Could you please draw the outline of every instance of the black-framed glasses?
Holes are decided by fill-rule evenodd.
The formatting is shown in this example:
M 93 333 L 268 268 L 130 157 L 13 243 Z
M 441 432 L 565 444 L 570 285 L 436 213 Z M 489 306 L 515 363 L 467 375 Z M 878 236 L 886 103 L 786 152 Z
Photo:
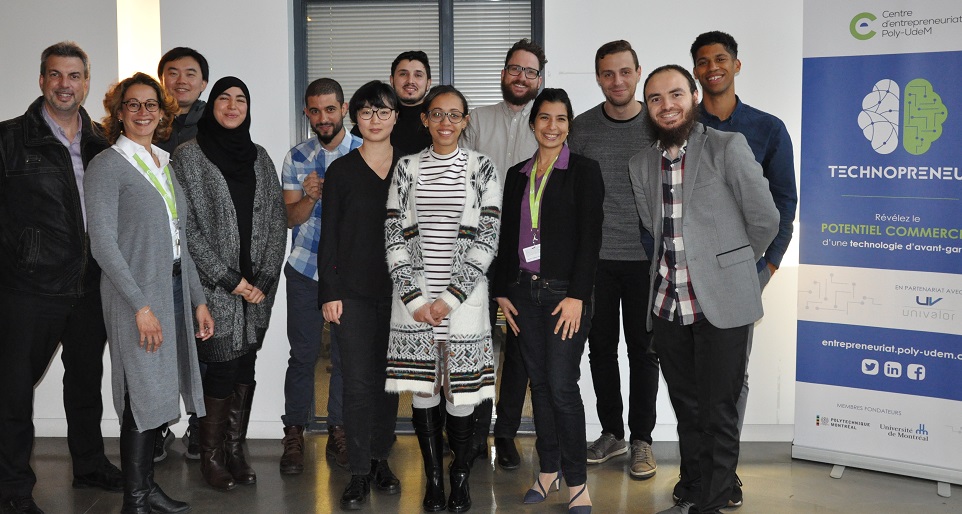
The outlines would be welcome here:
M 527 79 L 534 79 L 538 78 L 541 74 L 541 70 L 533 68 L 525 67 L 517 65 L 508 65 L 503 68 L 509 75 L 514 76 L 519 76 L 522 72 Z
M 465 113 L 458 111 L 445 112 L 439 109 L 436 109 L 429 111 L 428 116 L 429 120 L 434 123 L 441 123 L 446 116 L 450 122 L 454 124 L 460 123 L 465 118 Z
M 148 112 L 154 112 L 158 111 L 160 104 L 157 100 L 149 100 L 145 102 L 141 102 L 132 98 L 131 100 L 123 101 L 122 103 L 129 112 L 135 113 L 141 110 L 142 105 Z
M 357 114 L 360 119 L 367 120 L 371 120 L 376 114 L 379 120 L 388 120 L 394 112 L 395 110 L 387 107 L 373 108 L 366 107 L 358 110 Z

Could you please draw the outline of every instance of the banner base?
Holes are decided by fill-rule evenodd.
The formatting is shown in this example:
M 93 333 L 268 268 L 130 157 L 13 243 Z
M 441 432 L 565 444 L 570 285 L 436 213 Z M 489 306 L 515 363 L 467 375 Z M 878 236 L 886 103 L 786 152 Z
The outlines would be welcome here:
M 862 455 L 802 446 L 792 444 L 792 458 L 832 464 L 838 466 L 847 466 L 899 475 L 931 480 L 938 482 L 937 491 L 939 496 L 950 497 L 950 484 L 962 485 L 962 471 L 922 465 Z

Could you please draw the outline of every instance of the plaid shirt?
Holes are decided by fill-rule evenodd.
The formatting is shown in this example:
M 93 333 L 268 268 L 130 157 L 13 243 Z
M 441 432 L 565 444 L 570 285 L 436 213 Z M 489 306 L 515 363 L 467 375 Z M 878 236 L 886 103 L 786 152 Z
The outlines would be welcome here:
M 288 191 L 302 191 L 302 182 L 312 171 L 316 171 L 320 177 L 324 178 L 326 170 L 331 161 L 348 153 L 361 145 L 362 139 L 347 133 L 334 152 L 326 152 L 316 136 L 297 145 L 288 152 L 283 165 L 282 174 L 283 190 Z M 318 280 L 317 261 L 321 223 L 321 201 L 319 200 L 308 220 L 292 228 L 292 246 L 288 262 L 295 270 L 308 277 Z
M 656 293 L 652 313 L 657 316 L 669 320 L 676 320 L 683 325 L 689 325 L 705 318 L 700 307 L 688 272 L 686 255 L 682 231 L 683 221 L 683 189 L 684 167 L 687 145 L 687 141 L 682 147 L 677 158 L 671 159 L 667 151 L 663 151 L 661 168 L 663 200 L 663 217 L 662 242 L 659 249 L 658 270 L 654 285 Z

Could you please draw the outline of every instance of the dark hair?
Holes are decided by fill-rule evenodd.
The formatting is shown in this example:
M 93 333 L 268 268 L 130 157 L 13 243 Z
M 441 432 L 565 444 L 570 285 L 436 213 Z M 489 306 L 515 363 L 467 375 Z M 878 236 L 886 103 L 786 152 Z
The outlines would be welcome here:
M 78 58 L 82 61 L 84 69 L 84 78 L 90 78 L 90 67 L 88 55 L 75 43 L 70 41 L 63 41 L 47 47 L 42 53 L 40 67 L 40 74 L 45 76 L 47 59 L 52 56 L 65 57 L 71 57 Z
M 597 76 L 600 72 L 599 66 L 601 60 L 605 57 L 612 54 L 624 52 L 630 52 L 636 69 L 640 66 L 637 54 L 628 41 L 624 40 L 618 40 L 603 44 L 597 51 L 595 58 L 595 71 Z
M 521 50 L 529 52 L 536 56 L 539 63 L 539 69 L 543 70 L 547 61 L 543 48 L 529 39 L 523 38 L 514 44 L 507 52 L 504 65 L 507 66 L 509 61 L 514 53 Z
M 721 44 L 733 59 L 737 59 L 738 46 L 736 41 L 730 34 L 719 31 L 711 31 L 700 34 L 691 45 L 690 52 L 694 63 L 698 50 L 703 47 L 714 44 Z
M 421 62 L 425 68 L 427 79 L 431 79 L 431 68 L 427 54 L 422 51 L 419 50 L 415 51 L 409 51 L 403 52 L 396 57 L 391 66 L 391 76 L 393 76 L 400 62 L 406 60 Z
M 350 100 L 349 105 L 349 113 L 352 123 L 357 124 L 358 120 L 357 115 L 358 111 L 366 105 L 376 108 L 388 108 L 396 110 L 399 103 L 399 100 L 394 90 L 390 85 L 378 80 L 374 80 L 367 83 L 360 87 L 354 94 Z
M 643 86 L 643 91 L 645 91 L 650 80 L 655 75 L 664 72 L 671 71 L 675 71 L 683 75 L 689 83 L 690 93 L 695 93 L 697 89 L 695 80 L 688 70 L 676 64 L 669 64 L 658 67 L 649 74 L 646 79 Z
M 334 94 L 337 102 L 340 104 L 344 104 L 344 95 L 342 87 L 336 80 L 329 78 L 319 78 L 310 83 L 306 90 L 304 99 L 306 105 L 309 98 L 315 96 L 319 96 L 329 94 Z
M 534 125 L 542 105 L 547 102 L 554 102 L 563 103 L 566 107 L 569 123 L 574 119 L 573 109 L 568 94 L 564 89 L 558 88 L 544 88 L 535 99 L 529 115 L 529 125 Z
M 430 106 L 434 99 L 443 94 L 454 94 L 458 96 L 461 101 L 463 106 L 464 114 L 468 115 L 468 103 L 466 97 L 457 89 L 453 86 L 449 85 L 439 85 L 431 88 L 425 97 L 423 103 L 422 112 L 427 113 L 430 111 Z
M 158 77 L 163 77 L 165 64 L 186 57 L 190 57 L 197 61 L 200 67 L 203 81 L 209 81 L 209 66 L 205 57 L 197 51 L 188 47 L 175 47 L 163 55 L 160 60 L 158 66 Z
M 156 93 L 160 106 L 161 119 L 154 132 L 152 140 L 154 142 L 167 140 L 171 131 L 173 121 L 179 111 L 179 106 L 175 98 L 167 93 L 166 89 L 161 86 L 154 78 L 146 74 L 139 72 L 112 86 L 105 95 L 103 102 L 106 114 L 101 123 L 103 127 L 105 136 L 109 143 L 114 144 L 123 132 L 123 125 L 117 117 L 123 107 L 122 103 L 127 90 L 131 87 L 138 84 L 152 87 Z

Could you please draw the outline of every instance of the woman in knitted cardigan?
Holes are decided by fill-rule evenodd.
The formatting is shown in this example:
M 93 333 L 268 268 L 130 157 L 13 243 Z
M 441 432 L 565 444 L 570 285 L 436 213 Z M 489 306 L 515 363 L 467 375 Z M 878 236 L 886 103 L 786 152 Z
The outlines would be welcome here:
M 442 473 L 441 394 L 446 400 L 448 439 L 455 457 L 450 469 L 451 493 L 446 506 L 453 513 L 470 509 L 468 451 L 473 430 L 473 409 L 482 400 L 494 397 L 494 374 L 485 272 L 495 256 L 499 227 L 501 191 L 495 167 L 487 157 L 458 147 L 458 139 L 468 120 L 468 107 L 463 95 L 450 85 L 432 88 L 424 102 L 425 110 L 420 117 L 432 136 L 432 146 L 419 154 L 403 157 L 396 167 L 388 195 L 388 211 L 385 232 L 388 265 L 395 288 L 392 308 L 390 340 L 388 350 L 387 391 L 413 391 L 413 421 L 423 455 L 427 482 L 423 508 L 431 512 L 445 509 Z

